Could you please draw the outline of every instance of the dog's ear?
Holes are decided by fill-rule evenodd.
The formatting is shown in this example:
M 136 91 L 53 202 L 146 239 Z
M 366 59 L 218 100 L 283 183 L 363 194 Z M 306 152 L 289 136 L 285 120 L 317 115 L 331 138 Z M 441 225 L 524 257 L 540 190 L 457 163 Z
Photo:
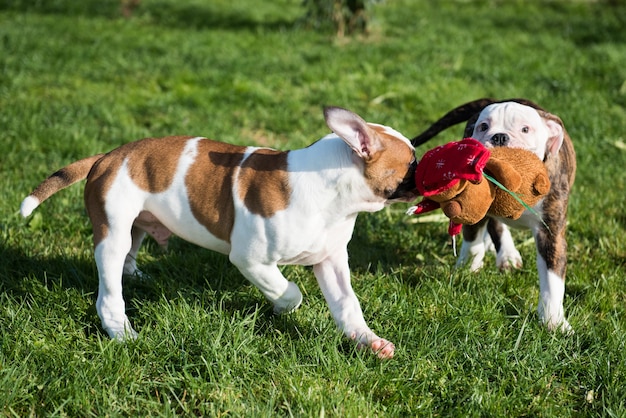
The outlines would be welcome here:
M 337 107 L 328 107 L 324 109 L 324 114 L 327 125 L 334 133 L 340 137 L 364 160 L 368 160 L 381 149 L 381 144 L 379 139 L 375 132 L 369 127 L 366 121 L 356 114 L 348 110 Z
M 473 136 L 475 125 L 481 113 L 477 113 L 468 119 L 464 132 L 464 134 L 463 138 L 469 138 Z
M 559 117 L 550 113 L 546 112 L 540 112 L 549 133 L 549 137 L 546 146 L 546 155 L 557 155 L 563 143 L 564 139 L 564 128 L 563 123 Z

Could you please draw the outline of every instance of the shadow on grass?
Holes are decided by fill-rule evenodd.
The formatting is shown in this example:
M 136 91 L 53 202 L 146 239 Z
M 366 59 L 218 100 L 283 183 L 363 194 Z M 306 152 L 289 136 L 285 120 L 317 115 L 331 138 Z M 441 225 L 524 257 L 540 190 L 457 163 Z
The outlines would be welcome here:
M 447 234 L 447 223 L 408 223 L 409 216 L 396 214 L 388 215 L 385 211 L 374 214 L 359 214 L 348 250 L 351 269 L 355 272 L 371 272 L 379 268 L 386 272 L 390 272 L 402 266 L 409 266 L 416 269 L 441 265 L 443 258 L 453 254 L 450 238 Z
M 261 293 L 251 290 L 252 286 L 229 261 L 226 256 L 210 251 L 178 239 L 172 239 L 170 243 L 170 250 L 162 254 L 156 244 L 148 239 L 145 245 L 145 257 L 150 260 L 138 264 L 147 277 L 123 276 L 123 293 L 126 304 L 126 313 L 137 329 L 141 329 L 143 320 L 140 311 L 143 303 L 183 298 L 190 302 L 205 299 L 207 304 L 214 304 L 231 315 L 244 316 L 256 314 L 264 319 L 255 324 L 257 334 L 267 334 L 276 329 L 283 333 L 291 335 L 294 339 L 313 338 L 315 332 L 310 326 L 301 323 L 290 315 L 273 315 L 273 306 L 265 300 Z M 105 335 L 95 309 L 98 285 L 97 269 L 92 255 L 83 258 L 74 256 L 29 256 L 24 250 L 0 247 L 0 291 L 19 303 L 42 305 L 59 303 L 65 306 L 68 298 L 67 291 L 77 293 L 91 305 L 87 311 L 76 312 L 70 309 L 65 313 L 80 316 L 73 318 L 88 325 L 86 335 L 97 333 Z
M 271 31 L 294 27 L 297 22 L 279 17 L 265 19 L 257 18 L 239 9 L 230 9 L 214 5 L 209 1 L 199 4 L 191 4 L 182 0 L 181 2 L 155 2 L 144 5 L 140 3 L 137 9 L 133 11 L 132 17 L 142 18 L 147 17 L 152 24 L 185 29 L 203 29 L 252 30 L 262 29 Z M 96 17 L 111 19 L 123 18 L 121 0 L 107 0 L 103 1 L 91 0 L 74 1 L 68 0 L 31 1 L 27 0 L 0 0 L 0 11 L 15 11 L 23 13 L 33 13 L 54 15 Z

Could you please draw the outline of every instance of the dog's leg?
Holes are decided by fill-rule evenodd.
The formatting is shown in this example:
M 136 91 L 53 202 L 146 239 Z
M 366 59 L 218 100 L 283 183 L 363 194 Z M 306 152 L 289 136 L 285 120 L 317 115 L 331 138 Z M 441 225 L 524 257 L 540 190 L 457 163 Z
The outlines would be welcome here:
M 467 225 L 463 226 L 463 240 L 459 256 L 456 264 L 457 268 L 463 266 L 470 261 L 470 271 L 475 272 L 482 268 L 486 250 L 487 228 L 487 223 L 488 219 L 485 218 L 474 225 Z
M 126 257 L 133 245 L 131 234 L 132 225 L 136 214 L 132 215 L 130 211 L 122 210 L 117 213 L 102 217 L 103 211 L 91 209 L 90 216 L 94 225 L 95 253 L 95 259 L 99 274 L 99 288 L 96 306 L 97 311 L 103 326 L 111 338 L 122 340 L 129 338 L 136 338 L 137 334 L 133 329 L 125 313 L 125 304 L 122 292 L 122 278 Z M 106 219 L 106 234 L 101 234 L 95 225 L 100 225 L 101 219 Z
M 487 230 L 496 250 L 496 264 L 499 269 L 505 271 L 521 268 L 523 264 L 521 255 L 515 246 L 512 236 L 508 227 L 504 224 L 496 219 L 490 218 L 487 224 Z
M 136 259 L 138 252 L 146 233 L 143 229 L 133 226 L 131 231 L 131 235 L 132 241 L 131 248 L 128 254 L 126 255 L 123 270 L 123 275 L 132 275 L 143 276 L 143 272 L 137 268 Z
M 540 283 L 540 290 L 538 306 L 539 319 L 551 330 L 559 329 L 565 333 L 572 333 L 572 328 L 565 317 L 563 303 L 565 288 L 566 260 L 567 243 L 565 237 L 565 226 L 558 230 L 558 225 L 550 221 L 550 231 L 542 225 L 535 235 L 537 250 L 537 265 Z
M 301 292 L 296 284 L 287 280 L 280 271 L 276 264 L 263 264 L 251 261 L 247 256 L 231 252 L 229 256 L 231 263 L 237 267 L 244 277 L 245 277 L 261 291 L 268 300 L 274 304 L 274 313 L 279 314 L 288 313 L 294 311 L 300 306 L 303 297 Z
M 127 238 L 116 234 L 112 234 L 98 244 L 95 249 L 95 258 L 99 273 L 99 290 L 96 304 L 96 308 L 103 327 L 111 338 L 122 340 L 126 338 L 136 338 L 137 334 L 133 329 L 125 313 L 125 304 L 122 293 L 122 276 L 125 258 L 131 246 L 130 233 Z
M 379 337 L 367 326 L 358 300 L 351 286 L 347 251 L 340 251 L 312 268 L 336 324 L 344 333 L 348 337 L 357 342 L 359 346 L 367 346 L 381 358 L 391 358 L 394 354 L 395 346 L 387 340 Z

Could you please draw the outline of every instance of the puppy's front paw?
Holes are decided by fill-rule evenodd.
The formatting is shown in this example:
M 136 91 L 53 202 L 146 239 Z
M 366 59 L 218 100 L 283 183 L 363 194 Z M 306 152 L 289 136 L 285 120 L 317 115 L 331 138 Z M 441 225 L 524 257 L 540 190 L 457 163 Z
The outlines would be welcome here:
M 506 272 L 515 269 L 520 269 L 523 265 L 523 261 L 521 255 L 517 249 L 513 248 L 512 250 L 506 250 L 502 249 L 497 255 L 496 260 L 496 264 L 499 269 Z
M 357 341 L 357 349 L 364 349 L 368 348 L 373 352 L 381 359 L 388 359 L 393 358 L 395 350 L 395 345 L 389 341 L 385 339 L 376 336 L 372 334 L 374 338 L 369 338 L 365 337 L 365 334 L 359 334 L 354 331 L 350 336 L 351 339 Z M 360 335 L 360 339 L 358 336 Z
M 569 323 L 564 317 L 550 317 L 546 317 L 545 314 L 540 311 L 539 314 L 540 320 L 546 327 L 549 331 L 554 332 L 559 331 L 563 334 L 567 336 L 574 334 L 574 330 Z
M 373 352 L 381 359 L 388 359 L 393 358 L 395 350 L 394 344 L 384 339 L 380 339 L 371 343 L 370 347 Z
M 564 315 L 564 310 L 561 303 L 555 303 L 551 305 L 544 304 L 540 301 L 537 312 L 538 312 L 539 319 L 546 327 L 550 331 L 559 331 L 565 335 L 570 335 L 574 334 L 574 331 Z
M 563 335 L 569 336 L 573 335 L 575 332 L 574 330 L 567 320 L 564 319 L 562 323 L 555 328 L 560 331 Z

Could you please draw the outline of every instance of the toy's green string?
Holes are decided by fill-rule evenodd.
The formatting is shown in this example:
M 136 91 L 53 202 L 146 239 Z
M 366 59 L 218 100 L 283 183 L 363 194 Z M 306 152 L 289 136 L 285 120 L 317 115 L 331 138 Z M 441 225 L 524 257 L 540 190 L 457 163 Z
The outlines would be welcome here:
M 514 198 L 526 209 L 529 211 L 539 219 L 540 219 L 542 223 L 546 228 L 551 235 L 552 233 L 548 226 L 539 214 L 531 207 L 522 200 L 519 195 L 509 190 L 497 180 L 488 174 L 483 172 L 483 176 L 500 188 L 511 195 Z

